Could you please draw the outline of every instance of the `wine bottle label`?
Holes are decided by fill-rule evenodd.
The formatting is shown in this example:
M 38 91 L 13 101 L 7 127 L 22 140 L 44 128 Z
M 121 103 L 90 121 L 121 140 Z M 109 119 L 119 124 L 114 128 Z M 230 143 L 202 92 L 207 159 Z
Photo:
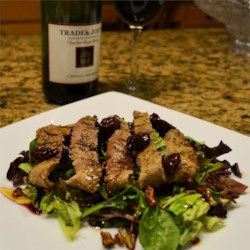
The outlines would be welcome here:
M 64 84 L 70 84 L 85 83 L 96 80 L 98 77 L 98 72 L 100 56 L 101 23 L 86 25 L 65 25 L 49 23 L 48 26 L 49 69 L 49 80 L 52 82 Z

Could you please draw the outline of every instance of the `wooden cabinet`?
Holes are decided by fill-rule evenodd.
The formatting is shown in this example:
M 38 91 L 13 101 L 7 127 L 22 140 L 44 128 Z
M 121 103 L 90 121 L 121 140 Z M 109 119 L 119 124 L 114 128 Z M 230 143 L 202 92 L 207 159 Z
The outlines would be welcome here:
M 25 0 L 1 0 L 0 3 L 1 30 L 1 34 L 7 33 L 10 34 L 25 34 L 40 33 L 40 0 L 31 0 L 33 1 Z
M 0 0 L 0 10 L 1 24 L 0 26 L 1 34 L 35 34 L 40 33 L 41 28 L 40 25 L 40 0 Z M 152 24 L 146 28 L 152 29 L 173 28 L 209 27 L 218 27 L 223 25 L 211 18 L 198 9 L 192 1 L 174 1 L 176 2 L 168 1 L 160 17 Z M 116 15 L 112 1 L 104 0 L 103 3 L 102 19 L 103 23 L 103 30 L 120 30 L 127 29 L 127 27 Z

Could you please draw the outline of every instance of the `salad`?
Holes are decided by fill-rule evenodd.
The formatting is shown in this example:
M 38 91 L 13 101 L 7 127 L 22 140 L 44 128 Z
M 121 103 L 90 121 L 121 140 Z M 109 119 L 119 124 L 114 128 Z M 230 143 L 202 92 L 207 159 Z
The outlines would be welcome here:
M 102 228 L 101 233 L 103 245 L 108 248 L 116 245 L 125 246 L 129 249 L 134 249 L 138 239 L 145 250 L 159 249 L 172 250 L 179 249 L 190 244 L 195 244 L 199 242 L 199 235 L 201 231 L 214 231 L 221 228 L 226 217 L 229 207 L 236 203 L 237 198 L 245 192 L 247 186 L 233 179 L 231 174 L 241 179 L 242 175 L 237 163 L 231 165 L 227 160 L 219 160 L 218 157 L 231 151 L 230 147 L 221 141 L 217 146 L 210 148 L 205 144 L 185 135 L 171 124 L 163 120 L 156 114 L 149 114 L 145 112 L 133 111 L 134 122 L 128 122 L 115 114 L 99 121 L 97 117 L 85 116 L 74 124 L 64 126 L 50 125 L 38 129 L 34 140 L 30 142 L 29 149 L 23 152 L 11 163 L 6 177 L 13 182 L 14 188 L 10 190 L 1 187 L 0 191 L 13 200 L 28 207 L 38 214 L 53 214 L 57 217 L 64 232 L 69 239 L 74 239 L 80 227 L 89 225 Z M 117 234 L 111 235 L 105 228 L 117 228 Z

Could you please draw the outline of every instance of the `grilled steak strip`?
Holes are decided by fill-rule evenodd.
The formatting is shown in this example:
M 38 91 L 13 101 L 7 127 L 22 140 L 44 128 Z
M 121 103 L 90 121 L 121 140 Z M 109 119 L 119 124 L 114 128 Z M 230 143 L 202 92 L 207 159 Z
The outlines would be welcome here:
M 54 183 L 49 180 L 48 177 L 51 172 L 55 169 L 60 160 L 58 157 L 53 157 L 34 166 L 29 175 L 28 178 L 29 183 L 35 186 L 43 188 L 49 188 L 47 189 L 53 188 L 54 184 Z
M 42 159 L 40 158 L 34 159 L 37 164 L 34 167 L 29 175 L 28 179 L 31 184 L 38 187 L 45 188 L 52 188 L 55 184 L 48 179 L 49 174 L 55 169 L 58 164 L 59 164 L 63 147 L 63 135 L 70 135 L 71 130 L 72 126 L 64 126 L 48 125 L 37 130 L 36 135 L 37 142 L 36 143 L 36 148 L 34 151 L 41 152 L 49 150 L 57 153 L 48 157 L 50 158 Z M 33 158 L 35 155 L 33 151 Z
M 181 132 L 177 129 L 171 129 L 165 134 L 163 138 L 166 142 L 166 156 L 172 155 L 175 154 L 179 154 L 181 159 L 178 169 L 173 174 L 170 178 L 169 176 L 168 182 L 175 182 L 182 183 L 188 180 L 189 179 L 193 179 L 199 168 L 199 163 L 196 155 L 194 150 L 191 146 L 189 142 Z
M 66 135 L 70 135 L 72 127 L 71 125 L 67 126 L 48 125 L 48 126 L 43 127 L 38 129 L 36 133 L 37 142 L 36 143 L 36 149 L 41 150 L 43 149 L 58 150 L 58 157 L 62 156 L 61 155 L 62 150 L 63 146 L 63 136 Z
M 94 117 L 86 116 L 79 120 L 74 126 L 72 130 L 72 134 L 70 148 L 70 155 L 76 174 L 66 181 L 66 184 L 86 191 L 92 193 L 96 192 L 98 189 L 102 171 L 101 165 L 99 163 L 98 152 L 97 154 L 98 146 L 98 128 L 96 127 L 97 119 L 98 118 Z
M 116 193 L 120 190 L 124 188 L 133 182 L 133 177 L 132 179 L 134 168 L 133 160 L 127 149 L 127 138 L 131 135 L 128 124 L 122 119 L 117 117 L 120 122 L 120 129 L 115 130 L 109 139 L 107 145 L 107 157 L 106 164 L 105 168 L 106 172 L 104 180 L 106 184 L 107 191 L 111 193 Z
M 156 146 L 154 142 L 153 128 L 149 119 L 148 113 L 142 113 L 135 110 L 133 114 L 134 116 L 134 122 L 133 120 L 135 134 L 144 133 L 148 134 L 150 138 L 150 142 L 148 146 L 142 151 L 137 154 L 136 159 L 136 164 L 140 167 L 139 180 L 139 186 L 143 189 L 149 186 L 155 187 L 167 181 L 162 164 L 162 154 L 158 151 Z

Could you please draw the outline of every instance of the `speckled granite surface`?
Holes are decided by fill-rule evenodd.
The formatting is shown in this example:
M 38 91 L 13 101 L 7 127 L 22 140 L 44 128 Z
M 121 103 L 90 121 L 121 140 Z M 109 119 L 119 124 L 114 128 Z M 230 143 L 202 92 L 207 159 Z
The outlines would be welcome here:
M 250 132 L 250 59 L 239 56 L 228 52 L 228 43 L 231 39 L 225 29 L 202 29 L 190 30 L 181 30 L 145 31 L 140 39 L 139 64 L 140 81 L 136 96 L 185 113 L 198 117 L 249 136 Z M 0 54 L 0 97 L 1 103 L 0 126 L 2 127 L 9 124 L 56 107 L 56 105 L 47 103 L 44 99 L 41 86 L 40 54 L 40 36 L 2 36 Z M 102 53 L 101 60 L 99 93 L 112 90 L 121 91 L 129 73 L 130 49 L 130 34 L 126 32 L 103 32 L 102 39 Z

